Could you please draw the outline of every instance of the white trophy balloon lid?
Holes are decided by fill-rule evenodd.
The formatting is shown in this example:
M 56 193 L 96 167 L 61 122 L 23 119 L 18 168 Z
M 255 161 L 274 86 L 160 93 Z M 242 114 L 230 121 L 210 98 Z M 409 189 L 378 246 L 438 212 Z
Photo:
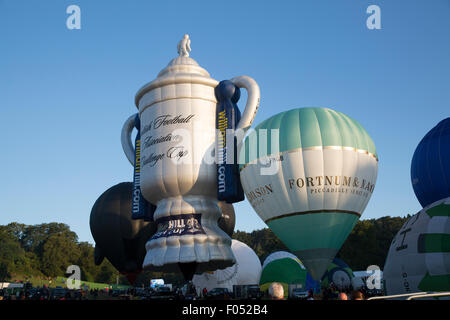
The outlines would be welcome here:
M 236 261 L 231 249 L 231 238 L 220 229 L 217 222 L 221 216 L 221 211 L 218 205 L 217 168 L 213 153 L 216 142 L 216 115 L 218 103 L 215 94 L 215 88 L 219 85 L 218 81 L 211 78 L 208 72 L 189 56 L 190 44 L 189 36 L 185 35 L 178 45 L 179 56 L 171 60 L 167 67 L 160 72 L 157 78 L 144 86 L 136 93 L 135 102 L 139 110 L 140 126 L 140 149 L 136 150 L 130 141 L 135 117 L 131 116 L 126 122 L 122 131 L 122 143 L 126 156 L 133 165 L 136 151 L 139 156 L 140 187 L 144 199 L 157 206 L 153 216 L 158 230 L 148 241 L 146 245 L 147 254 L 142 267 L 149 270 L 176 271 L 181 269 L 186 278 L 192 278 L 193 272 L 200 273 L 229 267 Z M 240 76 L 229 80 L 237 87 L 248 90 L 248 98 L 244 112 L 236 128 L 245 128 L 250 126 L 259 104 L 259 88 L 254 80 L 246 76 Z
M 179 56 L 171 60 L 167 66 L 158 75 L 156 79 L 145 85 L 137 92 L 135 99 L 136 105 L 141 112 L 147 107 L 164 100 L 175 98 L 188 98 L 209 99 L 211 102 L 218 103 L 214 94 L 214 90 L 202 90 L 202 87 L 195 84 L 205 85 L 213 88 L 218 85 L 218 81 L 210 77 L 210 74 L 188 55 L 191 50 L 189 37 L 187 33 L 177 46 Z M 157 89 L 169 85 L 173 85 L 173 90 L 162 92 Z M 152 92 L 151 96 L 146 94 Z

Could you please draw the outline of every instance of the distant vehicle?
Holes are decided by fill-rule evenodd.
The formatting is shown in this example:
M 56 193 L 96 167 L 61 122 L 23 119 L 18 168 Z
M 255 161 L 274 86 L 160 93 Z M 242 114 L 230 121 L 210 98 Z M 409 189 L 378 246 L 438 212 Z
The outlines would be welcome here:
M 303 300 L 307 299 L 308 295 L 308 291 L 302 288 L 294 288 L 293 290 L 292 288 L 291 296 L 290 294 L 289 299 L 292 299 Z
M 251 285 L 253 286 L 248 286 L 247 291 L 247 299 L 254 299 L 258 300 L 262 298 L 263 294 L 261 291 L 259 286 L 257 285 Z
M 157 293 L 166 293 L 171 292 L 171 288 L 170 287 L 162 286 L 160 288 L 159 286 L 156 290 Z
M 154 292 L 155 293 L 150 294 L 149 299 L 161 299 L 174 300 L 176 297 L 174 292 L 172 292 L 171 288 L 166 286 L 160 286 L 159 288 L 158 286 Z
M 111 290 L 110 294 L 112 297 L 116 297 L 120 295 L 120 290 Z
M 148 294 L 148 290 L 144 288 L 135 288 L 135 295 L 139 297 L 146 297 Z
M 41 296 L 41 289 L 37 288 L 32 288 L 28 290 L 28 295 L 29 299 L 34 300 L 39 300 Z
M 213 289 L 207 293 L 206 298 L 206 299 L 211 300 L 229 300 L 231 297 L 231 292 L 226 288 L 215 288 Z
M 184 295 L 184 300 L 195 300 L 197 299 L 197 295 L 195 293 L 192 293 Z
M 180 299 L 185 300 L 196 300 L 197 298 L 197 293 L 195 287 L 192 283 L 187 283 L 180 289 L 179 290 L 178 294 Z
M 66 295 L 67 295 L 68 291 L 67 289 L 60 287 L 56 287 L 58 288 L 54 288 L 51 292 L 51 299 L 54 300 L 61 300 L 65 299 Z
M 253 285 L 233 285 L 233 298 L 236 299 L 261 299 L 264 293 L 260 291 L 260 287 L 256 284 L 251 284 Z

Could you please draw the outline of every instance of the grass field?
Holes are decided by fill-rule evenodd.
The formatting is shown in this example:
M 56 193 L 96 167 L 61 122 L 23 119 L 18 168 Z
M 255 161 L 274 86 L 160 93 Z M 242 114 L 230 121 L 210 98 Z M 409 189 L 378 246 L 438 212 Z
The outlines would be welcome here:
M 45 285 L 50 288 L 54 288 L 60 286 L 66 288 L 67 286 L 66 284 L 67 278 L 65 277 L 48 278 L 30 276 L 32 277 L 29 277 L 16 275 L 10 282 L 12 283 L 17 282 L 24 282 L 22 283 L 30 282 L 33 287 L 41 287 Z M 81 289 L 86 285 L 88 289 L 102 289 L 106 288 L 115 289 L 126 289 L 132 286 L 101 283 L 90 282 L 86 281 L 81 281 Z

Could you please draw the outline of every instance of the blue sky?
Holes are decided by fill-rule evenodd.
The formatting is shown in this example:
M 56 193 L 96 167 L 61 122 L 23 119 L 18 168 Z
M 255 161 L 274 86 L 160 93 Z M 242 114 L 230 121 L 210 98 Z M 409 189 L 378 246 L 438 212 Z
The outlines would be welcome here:
M 176 45 L 185 32 L 191 35 L 192 57 L 216 79 L 221 80 L 244 74 L 253 77 L 261 87 L 261 106 L 255 120 L 255 125 L 276 113 L 296 107 L 328 107 L 342 112 L 358 120 L 367 130 L 375 142 L 380 160 L 377 184 L 372 198 L 363 215 L 362 219 L 413 214 L 421 208 L 413 192 L 410 180 L 410 164 L 415 147 L 428 130 L 450 114 L 450 0 L 386 1 L 374 0 L 330 1 L 137 1 L 70 1 L 56 0 L 36 1 L 0 0 L 0 175 L 0 225 L 15 221 L 28 224 L 56 221 L 66 223 L 79 235 L 80 240 L 93 242 L 89 227 L 90 209 L 99 195 L 114 184 L 132 180 L 132 170 L 120 147 L 120 130 L 125 119 L 135 111 L 134 95 L 142 85 L 152 80 L 176 54 Z M 266 227 L 246 201 L 236 205 L 237 229 L 249 231 Z M 68 30 L 66 8 L 73 3 L 81 8 L 81 30 Z M 366 8 L 373 3 L 381 8 L 381 30 L 368 30 Z

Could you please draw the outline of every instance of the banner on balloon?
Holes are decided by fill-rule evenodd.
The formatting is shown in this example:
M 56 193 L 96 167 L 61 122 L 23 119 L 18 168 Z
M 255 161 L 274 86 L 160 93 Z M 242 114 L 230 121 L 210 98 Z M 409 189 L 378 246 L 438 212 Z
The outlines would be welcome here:
M 240 180 L 239 167 L 237 159 L 237 155 L 236 138 L 234 134 L 234 130 L 239 122 L 241 115 L 239 110 L 236 104 L 240 96 L 240 89 L 228 80 L 223 80 L 215 89 L 215 94 L 218 101 L 216 112 L 216 127 L 218 135 L 216 148 L 217 156 L 217 195 L 219 201 L 224 201 L 228 203 L 232 203 L 239 202 L 244 200 L 244 194 Z
M 153 221 L 153 214 L 156 209 L 156 207 L 146 201 L 142 195 L 140 186 L 141 180 L 141 150 L 140 127 L 140 121 L 139 114 L 136 114 L 135 121 L 135 126 L 137 130 L 137 133 L 135 141 L 135 150 L 134 173 L 133 183 L 132 198 L 132 218 L 136 220 L 137 219 L 144 219 L 144 221 Z
M 156 233 L 152 237 L 149 241 L 164 237 L 178 236 L 189 235 L 206 234 L 201 224 L 201 214 L 180 214 L 182 215 L 168 216 L 157 219 L 158 229 Z

